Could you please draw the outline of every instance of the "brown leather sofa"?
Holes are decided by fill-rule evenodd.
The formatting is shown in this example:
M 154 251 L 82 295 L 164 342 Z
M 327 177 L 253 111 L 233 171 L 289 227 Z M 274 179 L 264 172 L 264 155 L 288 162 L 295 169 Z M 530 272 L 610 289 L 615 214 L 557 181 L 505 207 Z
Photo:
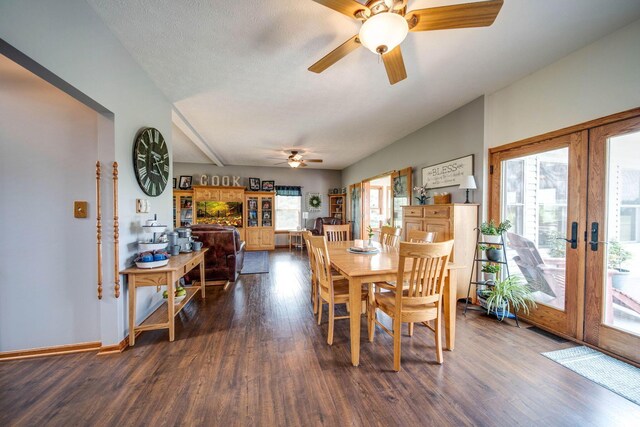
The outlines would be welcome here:
M 192 235 L 202 242 L 204 247 L 209 248 L 205 256 L 205 277 L 207 282 L 216 281 L 234 282 L 242 269 L 243 265 L 245 248 L 245 242 L 240 240 L 240 236 L 238 230 L 233 226 L 207 225 L 204 224 L 200 225 L 191 225 Z M 194 273 L 192 278 L 196 278 L 198 273 Z
M 314 227 L 311 231 L 313 235 L 320 236 L 318 235 L 323 235 L 323 225 L 342 225 L 342 220 L 337 218 L 329 217 L 320 217 L 316 218 Z

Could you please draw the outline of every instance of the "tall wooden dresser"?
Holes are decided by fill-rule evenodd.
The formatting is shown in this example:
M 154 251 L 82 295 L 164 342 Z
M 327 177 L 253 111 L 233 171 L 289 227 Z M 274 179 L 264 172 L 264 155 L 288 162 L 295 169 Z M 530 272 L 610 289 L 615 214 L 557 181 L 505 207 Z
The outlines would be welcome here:
M 406 240 L 408 231 L 414 229 L 433 232 L 437 233 L 436 241 L 455 240 L 451 261 L 466 267 L 458 271 L 457 298 L 466 298 L 469 280 L 473 267 L 476 234 L 474 230 L 478 225 L 478 204 L 439 204 L 437 205 L 425 205 L 403 206 L 403 218 L 402 222 L 403 232 L 403 240 Z M 472 295 L 475 295 L 475 289 L 472 289 Z

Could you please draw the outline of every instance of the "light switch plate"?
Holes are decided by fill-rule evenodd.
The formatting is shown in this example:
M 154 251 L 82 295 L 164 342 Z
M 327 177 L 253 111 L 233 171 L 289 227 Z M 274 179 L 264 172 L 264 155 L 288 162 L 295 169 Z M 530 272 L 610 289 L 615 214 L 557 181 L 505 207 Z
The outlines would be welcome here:
M 136 213 L 149 213 L 149 207 L 150 205 L 148 200 L 146 199 L 136 199 Z
M 88 202 L 84 201 L 74 201 L 74 217 L 77 218 L 87 218 L 88 216 Z

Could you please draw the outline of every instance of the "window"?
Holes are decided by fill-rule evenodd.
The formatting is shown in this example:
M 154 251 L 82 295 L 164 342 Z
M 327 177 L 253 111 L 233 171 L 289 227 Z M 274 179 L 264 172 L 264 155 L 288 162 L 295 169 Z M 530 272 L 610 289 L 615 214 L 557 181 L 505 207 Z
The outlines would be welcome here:
M 286 196 L 276 195 L 276 218 L 275 227 L 276 231 L 287 230 L 295 230 L 301 227 L 301 216 L 302 196 Z

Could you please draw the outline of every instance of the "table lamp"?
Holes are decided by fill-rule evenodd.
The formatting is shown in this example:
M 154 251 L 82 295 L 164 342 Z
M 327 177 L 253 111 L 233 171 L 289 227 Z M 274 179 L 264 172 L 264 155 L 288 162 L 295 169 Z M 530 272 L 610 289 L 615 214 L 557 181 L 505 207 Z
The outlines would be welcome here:
M 465 189 L 466 191 L 466 199 L 465 203 L 468 204 L 470 203 L 469 196 L 469 190 L 477 189 L 476 183 L 473 175 L 470 175 L 465 177 L 459 187 L 461 189 Z
M 309 212 L 305 211 L 302 212 L 303 226 L 303 230 L 306 230 L 306 224 L 309 217 Z

